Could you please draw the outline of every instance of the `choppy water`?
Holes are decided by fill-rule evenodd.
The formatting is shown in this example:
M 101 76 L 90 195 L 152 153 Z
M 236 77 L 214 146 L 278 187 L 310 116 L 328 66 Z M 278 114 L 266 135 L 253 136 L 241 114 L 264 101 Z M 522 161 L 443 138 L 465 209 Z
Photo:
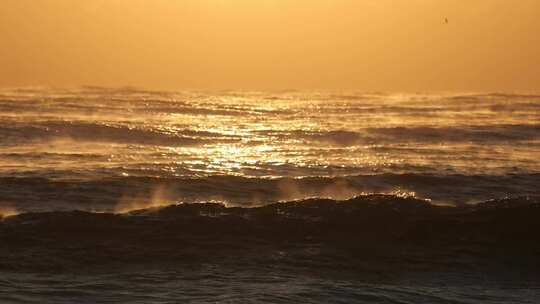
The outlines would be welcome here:
M 162 92 L 131 89 L 109 89 L 89 87 L 75 90 L 43 89 L 0 90 L 0 214 L 7 215 L 35 211 L 80 210 L 106 212 L 119 212 L 185 202 L 219 201 L 231 206 L 247 207 L 311 197 L 346 198 L 384 192 L 399 197 L 414 197 L 438 203 L 460 205 L 507 197 L 539 196 L 540 179 L 540 96 L 503 94 L 456 94 L 448 95 L 296 92 Z M 161 272 L 126 278 L 120 274 L 87 276 L 71 281 L 62 276 L 43 279 L 31 274 L 7 273 L 0 275 L 0 299 L 9 302 L 35 301 L 46 296 L 53 302 L 94 301 L 102 294 L 110 302 L 118 301 L 168 303 L 177 299 L 212 302 L 244 301 L 293 302 L 303 300 L 325 302 L 340 298 L 343 302 L 406 303 L 509 303 L 534 303 L 539 297 L 536 281 L 516 281 L 499 285 L 491 277 L 482 283 L 483 273 L 475 273 L 470 286 L 450 281 L 449 286 L 433 285 L 433 279 L 444 274 L 432 274 L 418 282 L 361 281 L 310 274 L 296 274 L 294 269 L 283 270 L 274 278 L 266 276 L 264 268 L 244 270 L 236 265 L 233 271 L 222 278 L 211 272 L 191 271 L 193 275 Z M 23 291 L 24 285 L 33 290 L 30 294 Z
M 5 186 L 0 189 L 3 203 L 26 210 L 46 209 L 110 209 L 122 199 L 133 200 L 150 196 L 159 188 L 160 199 L 173 202 L 215 199 L 235 204 L 248 204 L 316 196 L 343 198 L 370 192 L 414 192 L 420 197 L 442 202 L 460 203 L 473 202 L 510 195 L 535 195 L 540 177 L 540 96 L 498 94 L 430 95 L 344 94 L 292 92 L 269 93 L 253 92 L 182 92 L 178 93 L 87 88 L 78 90 L 5 90 L 0 92 L 0 178 Z

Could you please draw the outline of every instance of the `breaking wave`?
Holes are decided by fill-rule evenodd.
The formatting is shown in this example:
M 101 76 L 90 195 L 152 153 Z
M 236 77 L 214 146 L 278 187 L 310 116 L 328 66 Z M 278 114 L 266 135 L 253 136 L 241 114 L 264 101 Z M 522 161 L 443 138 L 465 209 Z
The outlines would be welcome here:
M 144 177 L 130 176 L 108 177 L 100 179 L 71 179 L 35 177 L 0 177 L 0 198 L 0 207 L 8 203 L 15 204 L 23 211 L 84 210 L 115 211 L 120 201 L 124 202 L 127 206 L 143 206 L 155 202 L 160 205 L 181 202 L 195 202 L 213 200 L 222 201 L 233 206 L 259 206 L 278 201 L 301 199 L 308 197 L 323 197 L 337 199 L 345 199 L 359 195 L 374 193 L 399 194 L 409 194 L 419 198 L 428 199 L 437 204 L 464 205 L 501 197 L 532 196 L 539 196 L 540 174 L 516 174 L 499 176 L 487 175 L 474 175 L 470 176 L 457 174 L 449 175 L 417 174 L 381 174 L 332 177 L 278 178 L 249 178 L 238 176 L 176 177 Z M 66 173 L 58 172 L 56 176 L 63 177 Z
M 365 195 L 342 201 L 327 199 L 310 199 L 271 204 L 254 208 L 227 207 L 218 203 L 179 204 L 132 211 L 120 214 L 75 211 L 63 212 L 28 213 L 6 217 L 0 222 L 0 239 L 2 243 L 0 270 L 45 270 L 70 268 L 119 266 L 123 265 L 170 264 L 219 259 L 242 259 L 246 257 L 282 263 L 305 263 L 317 267 L 325 267 L 326 259 L 331 259 L 333 267 L 360 267 L 366 260 L 389 259 L 417 259 L 417 268 L 424 264 L 434 268 L 443 267 L 469 267 L 469 262 L 496 263 L 500 252 L 518 257 L 516 264 L 530 265 L 537 257 L 540 241 L 539 235 L 531 232 L 540 230 L 540 199 L 532 197 L 493 200 L 473 206 L 450 207 L 438 206 L 410 197 L 383 195 Z M 467 256 L 472 260 L 459 265 L 447 265 L 435 256 L 442 253 L 447 256 L 448 262 L 458 260 L 458 256 Z

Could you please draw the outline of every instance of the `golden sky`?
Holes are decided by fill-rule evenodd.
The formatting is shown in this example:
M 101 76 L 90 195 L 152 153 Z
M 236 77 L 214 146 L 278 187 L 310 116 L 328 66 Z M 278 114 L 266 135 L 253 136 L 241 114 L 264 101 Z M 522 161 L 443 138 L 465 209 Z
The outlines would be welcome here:
M 540 0 L 214 0 L 1 0 L 0 5 L 0 87 L 44 85 L 59 87 L 70 87 L 82 85 L 131 86 L 160 89 L 350 89 L 364 91 L 487 91 L 540 92 Z

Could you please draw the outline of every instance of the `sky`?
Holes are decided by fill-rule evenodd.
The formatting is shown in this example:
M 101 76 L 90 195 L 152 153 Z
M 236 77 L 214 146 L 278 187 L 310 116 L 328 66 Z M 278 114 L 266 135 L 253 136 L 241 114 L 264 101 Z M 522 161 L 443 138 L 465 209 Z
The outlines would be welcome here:
M 90 85 L 113 87 L 130 86 L 157 89 L 241 89 L 266 90 L 297 89 L 420 92 L 444 91 L 493 92 L 540 92 L 540 0 L 212 0 L 1 0 L 0 5 L 0 87 L 42 86 L 67 87 Z

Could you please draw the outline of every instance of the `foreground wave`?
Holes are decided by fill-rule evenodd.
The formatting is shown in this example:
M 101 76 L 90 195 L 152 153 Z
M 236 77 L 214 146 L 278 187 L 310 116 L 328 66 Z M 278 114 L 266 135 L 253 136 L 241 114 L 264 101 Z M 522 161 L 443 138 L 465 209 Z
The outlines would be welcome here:
M 257 264 L 274 263 L 320 269 L 328 269 L 367 273 L 375 271 L 399 272 L 422 269 L 434 270 L 484 268 L 497 272 L 500 268 L 522 269 L 534 275 L 539 273 L 540 236 L 532 231 L 540 231 L 540 199 L 528 197 L 494 200 L 472 206 L 450 207 L 436 206 L 422 200 L 386 195 L 368 195 L 342 201 L 326 199 L 311 199 L 272 204 L 254 208 L 227 207 L 216 203 L 184 204 L 139 210 L 121 214 L 84 212 L 80 211 L 64 212 L 29 213 L 6 217 L 0 223 L 0 271 L 42 271 L 111 269 L 111 267 L 143 267 L 200 263 L 237 263 Z

